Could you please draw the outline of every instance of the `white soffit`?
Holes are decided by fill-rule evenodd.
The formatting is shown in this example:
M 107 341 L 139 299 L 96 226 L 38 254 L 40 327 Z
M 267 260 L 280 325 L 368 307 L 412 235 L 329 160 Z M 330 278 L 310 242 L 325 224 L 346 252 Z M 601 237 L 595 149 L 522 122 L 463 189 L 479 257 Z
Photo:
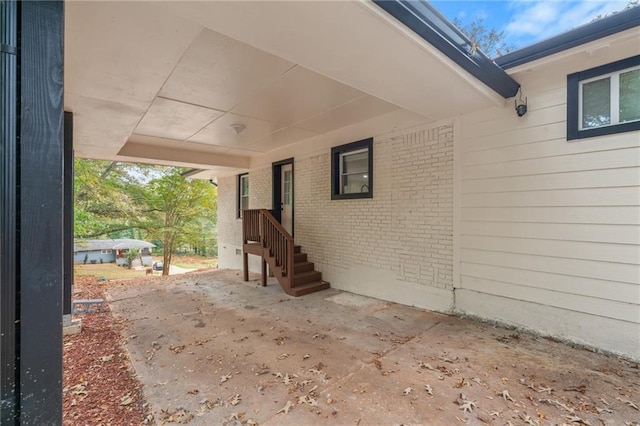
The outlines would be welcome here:
M 160 96 L 175 99 L 224 111 L 228 111 L 245 99 L 249 98 L 258 90 L 270 83 L 295 65 L 285 60 L 215 32 L 205 29 L 193 43 L 180 61 L 160 92 Z
M 224 112 L 195 105 L 163 98 L 157 97 L 153 102 L 141 121 L 135 129 L 136 134 L 170 138 L 182 140 L 187 139 L 220 116 L 224 114 Z
M 504 102 L 502 98 L 465 72 L 429 44 L 409 34 L 408 30 L 369 1 L 321 1 L 238 1 L 167 3 L 162 4 L 177 14 L 197 21 L 209 28 L 341 82 L 359 90 L 432 119 L 441 119 Z
M 398 23 L 372 5 L 357 1 L 271 2 L 68 2 L 66 6 L 65 108 L 74 113 L 74 145 L 80 156 L 167 163 L 192 167 L 245 167 L 249 158 L 399 110 L 399 105 L 432 121 L 491 105 L 496 100 L 486 94 L 486 87 L 452 67 L 450 62 L 426 43 L 408 36 Z M 244 124 L 245 130 L 236 135 L 230 125 Z
M 280 124 L 238 115 L 232 113 L 228 113 L 207 126 L 189 139 L 190 142 L 197 142 L 203 144 L 208 144 L 229 147 L 240 147 L 249 143 L 265 137 L 285 127 Z M 246 127 L 243 130 L 236 134 L 231 128 L 235 123 Z

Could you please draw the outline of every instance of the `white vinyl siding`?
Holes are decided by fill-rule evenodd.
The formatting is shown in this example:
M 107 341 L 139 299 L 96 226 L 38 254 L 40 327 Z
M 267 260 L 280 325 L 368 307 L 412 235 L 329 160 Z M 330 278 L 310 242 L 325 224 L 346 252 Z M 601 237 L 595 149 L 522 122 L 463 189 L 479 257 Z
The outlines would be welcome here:
M 461 132 L 464 136 L 460 152 L 460 223 L 459 280 L 456 300 L 460 311 L 501 320 L 622 353 L 640 350 L 640 178 L 640 137 L 637 131 L 584 139 L 577 143 L 567 142 L 565 129 L 566 87 L 555 87 L 536 93 L 528 92 L 530 109 L 525 118 L 518 118 L 512 108 L 496 109 L 463 116 Z M 590 318 L 596 323 L 617 329 L 603 339 L 600 332 L 579 325 Z

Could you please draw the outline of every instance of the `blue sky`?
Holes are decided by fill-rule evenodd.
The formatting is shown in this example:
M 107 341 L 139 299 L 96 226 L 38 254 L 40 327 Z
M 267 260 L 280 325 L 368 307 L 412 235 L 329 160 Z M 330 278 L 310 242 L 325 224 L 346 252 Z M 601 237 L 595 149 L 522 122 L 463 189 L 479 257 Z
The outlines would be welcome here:
M 438 10 L 451 20 L 457 17 L 464 23 L 472 21 L 476 16 L 484 18 L 487 27 L 505 31 L 506 43 L 517 48 L 523 47 L 553 36 L 589 22 L 599 15 L 606 14 L 624 9 L 629 0 L 574 0 L 570 1 L 556 0 L 509 0 L 479 1 L 468 0 L 462 1 L 450 0 L 430 1 Z

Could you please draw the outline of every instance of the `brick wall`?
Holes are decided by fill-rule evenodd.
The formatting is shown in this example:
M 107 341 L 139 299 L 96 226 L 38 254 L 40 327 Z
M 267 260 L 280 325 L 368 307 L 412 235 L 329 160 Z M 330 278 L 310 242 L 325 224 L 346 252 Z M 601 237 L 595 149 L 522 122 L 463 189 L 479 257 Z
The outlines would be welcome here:
M 242 267 L 242 256 L 237 254 L 237 250 L 242 248 L 242 231 L 241 220 L 237 218 L 238 189 L 237 176 L 218 178 L 218 214 L 217 223 L 219 264 L 221 268 L 229 268 L 238 269 Z
M 384 139 L 374 138 L 374 199 L 344 200 L 330 200 L 330 152 L 295 161 L 295 212 L 296 242 L 302 245 L 311 260 L 320 264 L 341 268 L 349 268 L 354 265 L 387 270 L 400 281 L 449 290 L 453 289 L 453 224 L 453 127 L 446 126 Z
M 374 197 L 370 199 L 348 200 L 330 200 L 330 148 L 314 155 L 294 158 L 294 203 L 295 239 L 333 287 L 371 296 L 441 311 L 452 310 L 453 297 L 453 125 L 444 125 L 436 128 L 426 128 L 386 137 L 374 137 Z M 241 247 L 241 226 L 235 215 L 236 181 L 232 178 L 219 179 L 219 247 Z M 250 208 L 271 208 L 271 166 L 250 170 Z M 220 267 L 241 268 L 241 256 L 225 256 L 221 248 Z M 259 265 L 256 261 L 251 269 L 258 272 Z
M 272 193 L 271 189 L 272 185 L 272 169 L 270 166 L 252 170 L 250 171 L 249 178 L 249 184 L 250 188 L 249 193 L 249 205 L 251 209 L 272 209 Z
M 237 218 L 238 190 L 237 175 L 218 179 L 218 247 L 219 264 L 221 268 L 242 269 L 242 224 L 241 219 Z M 271 188 L 271 166 L 249 171 L 249 208 L 271 208 L 272 199 Z M 260 270 L 259 258 L 250 255 L 250 269 L 256 272 Z

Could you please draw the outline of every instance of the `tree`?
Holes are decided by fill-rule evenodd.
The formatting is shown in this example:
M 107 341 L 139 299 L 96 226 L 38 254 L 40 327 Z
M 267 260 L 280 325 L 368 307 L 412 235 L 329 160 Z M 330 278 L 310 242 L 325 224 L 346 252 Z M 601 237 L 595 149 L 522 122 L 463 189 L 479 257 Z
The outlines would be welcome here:
M 465 24 L 458 18 L 453 19 L 453 24 L 465 34 L 469 38 L 472 43 L 472 51 L 480 50 L 491 58 L 503 55 L 514 49 L 513 46 L 505 42 L 505 38 L 504 31 L 498 31 L 492 28 L 487 28 L 482 17 L 476 17 L 470 22 Z
M 77 238 L 93 238 L 101 236 L 108 236 L 139 227 L 137 220 L 141 210 L 145 208 L 138 199 L 133 198 L 135 193 L 132 188 L 141 185 L 140 178 L 145 178 L 152 172 L 156 172 L 150 166 L 146 166 L 108 161 L 83 159 L 77 158 L 74 163 L 74 233 Z
M 132 248 L 128 250 L 126 254 L 126 258 L 128 263 L 128 268 L 131 269 L 133 265 L 134 260 L 140 258 L 140 253 L 138 249 L 136 248 Z
M 113 238 L 131 238 L 153 240 L 164 251 L 165 274 L 168 274 L 171 262 L 171 255 L 180 244 L 192 247 L 196 253 L 217 255 L 216 228 L 216 209 L 217 189 L 206 180 L 188 180 L 182 176 L 183 169 L 95 160 L 75 159 L 75 237 L 82 238 L 108 237 Z
M 207 181 L 199 180 L 187 180 L 181 173 L 181 169 L 169 169 L 162 177 L 151 180 L 144 190 L 140 194 L 146 198 L 146 203 L 150 212 L 146 218 L 146 228 L 152 236 L 161 237 L 163 241 L 164 251 L 164 261 L 163 275 L 168 275 L 174 250 L 181 244 L 190 242 L 189 239 L 201 232 L 201 219 L 215 217 L 217 194 L 216 188 Z

